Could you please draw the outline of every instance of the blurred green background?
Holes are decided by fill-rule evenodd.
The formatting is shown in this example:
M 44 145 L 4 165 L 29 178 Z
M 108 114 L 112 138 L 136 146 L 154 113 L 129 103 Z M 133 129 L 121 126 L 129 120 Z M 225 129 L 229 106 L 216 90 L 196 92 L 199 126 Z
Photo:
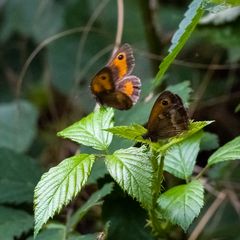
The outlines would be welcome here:
M 56 133 L 92 111 L 96 102 L 89 88 L 90 80 L 98 70 L 106 64 L 114 44 L 117 28 L 117 0 L 1 0 L 0 5 L 0 186 L 0 240 L 23 239 L 31 239 L 33 231 L 33 190 L 42 173 L 65 158 L 73 155 L 78 149 L 77 145 L 69 141 L 58 138 Z M 233 8 L 224 15 L 207 12 L 187 43 L 164 77 L 164 81 L 157 89 L 153 89 L 152 82 L 157 72 L 160 62 L 167 52 L 171 39 L 188 7 L 189 1 L 159 0 L 133 0 L 124 2 L 124 23 L 122 43 L 126 42 L 132 45 L 137 63 L 133 73 L 142 79 L 142 94 L 139 102 L 128 112 L 116 111 L 116 124 L 145 123 L 148 118 L 153 100 L 145 104 L 144 100 L 153 90 L 156 94 L 170 86 L 177 88 L 183 98 L 187 93 L 188 106 L 192 118 L 198 120 L 215 120 L 215 123 L 210 126 L 201 147 L 201 152 L 198 158 L 199 169 L 205 165 L 207 157 L 217 148 L 240 134 L 240 116 L 239 112 L 240 96 L 240 8 Z M 183 233 L 177 228 L 165 239 L 186 239 L 196 227 L 202 216 L 208 212 L 220 192 L 224 193 L 225 197 L 200 234 L 199 239 L 240 239 L 239 227 L 240 223 L 240 179 L 239 162 L 221 164 L 211 169 L 206 180 L 209 185 L 206 195 L 206 204 L 199 218 L 194 223 L 188 233 Z M 109 239 L 153 239 L 145 225 L 145 213 L 136 202 L 132 200 L 116 188 L 107 198 L 102 207 L 93 208 L 76 229 L 77 233 L 86 234 L 102 231 L 105 222 L 110 220 Z M 53 219 L 64 224 L 68 215 L 82 205 L 97 188 L 110 180 L 103 166 L 98 164 L 93 171 L 89 183 L 73 202 Z M 63 239 L 59 228 L 52 228 L 42 233 L 37 239 Z M 125 142 L 115 141 L 113 148 L 129 144 Z M 174 184 L 179 180 L 170 178 L 169 185 Z M 69 239 L 83 239 L 78 234 Z M 31 61 L 26 62 L 31 54 L 35 54 Z

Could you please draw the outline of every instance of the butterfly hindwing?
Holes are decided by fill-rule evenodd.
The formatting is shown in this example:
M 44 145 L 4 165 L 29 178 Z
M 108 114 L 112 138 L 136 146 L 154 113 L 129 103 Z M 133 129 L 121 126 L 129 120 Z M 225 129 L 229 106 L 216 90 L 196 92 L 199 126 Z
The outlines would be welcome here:
M 141 89 L 141 82 L 139 78 L 135 76 L 131 75 L 124 78 L 120 81 L 118 82 L 116 86 L 116 90 L 117 90 L 127 95 L 132 101 L 134 105 L 138 100 L 140 95 Z

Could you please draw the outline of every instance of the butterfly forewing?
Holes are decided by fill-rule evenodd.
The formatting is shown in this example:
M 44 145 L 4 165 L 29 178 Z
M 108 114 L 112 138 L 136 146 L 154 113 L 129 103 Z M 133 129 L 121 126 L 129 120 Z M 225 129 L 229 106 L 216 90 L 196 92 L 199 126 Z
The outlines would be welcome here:
M 115 81 L 117 82 L 119 81 L 125 76 L 131 74 L 132 71 L 135 65 L 135 60 L 131 46 L 129 44 L 125 44 L 121 46 L 112 57 L 107 65 L 108 66 L 112 69 L 114 82 Z
M 161 139 L 172 137 L 182 132 L 188 128 L 189 119 L 187 113 L 186 109 L 184 107 L 181 99 L 178 95 L 174 94 L 169 91 L 163 91 L 158 98 L 154 104 L 147 124 L 148 133 L 143 137 L 149 138 L 153 141 L 157 141 Z

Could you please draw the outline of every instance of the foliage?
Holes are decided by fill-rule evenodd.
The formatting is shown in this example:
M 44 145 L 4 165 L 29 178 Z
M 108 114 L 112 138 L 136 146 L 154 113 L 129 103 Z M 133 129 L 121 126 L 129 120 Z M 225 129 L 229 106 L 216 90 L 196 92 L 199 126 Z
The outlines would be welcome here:
M 236 137 L 236 138 L 226 144 L 218 149 L 215 153 L 211 155 L 208 161 L 208 165 L 210 166 L 217 163 L 224 161 L 233 160 L 239 159 L 240 155 L 240 137 Z
M 189 5 L 189 9 L 188 9 L 185 14 L 185 18 L 183 19 L 179 25 L 179 29 L 177 30 L 172 38 L 171 43 L 171 45 L 168 51 L 169 53 L 163 60 L 159 67 L 159 71 L 156 76 L 154 83 L 157 84 L 161 83 L 161 80 L 164 74 L 167 70 L 170 65 L 176 57 L 187 41 L 194 30 L 204 12 L 203 8 L 202 7 L 203 0 L 195 0 Z
M 26 101 L 20 101 L 18 102 L 0 104 L 0 135 L 2 136 L 0 139 L 0 146 L 9 148 L 18 152 L 24 152 L 29 148 L 32 141 L 35 136 L 36 132 L 37 111 L 34 106 L 30 103 Z
M 159 207 L 161 208 L 162 212 L 164 218 L 169 219 L 173 223 L 175 223 L 179 225 L 186 231 L 193 220 L 200 212 L 200 210 L 203 206 L 203 188 L 202 184 L 198 181 L 192 181 L 192 182 L 184 185 L 180 185 L 172 188 L 161 195 L 158 200 Z
M 239 37 L 239 0 L 193 0 L 188 6 L 182 1 L 170 4 L 160 1 L 151 6 L 145 1 L 123 1 L 124 12 L 121 10 L 120 1 L 75 0 L 47 1 L 13 0 L 1 2 L 0 50 L 0 239 L 33 240 L 33 232 L 37 240 L 59 239 L 68 240 L 87 240 L 99 238 L 104 233 L 107 239 L 147 239 L 191 239 L 201 227 L 206 215 L 210 219 L 195 238 L 208 239 L 231 239 L 239 237 L 238 229 L 239 215 L 238 202 L 239 162 L 234 160 L 240 159 L 239 94 L 238 73 L 240 56 Z M 133 74 L 142 79 L 141 95 L 137 104 L 127 111 L 120 111 L 105 107 L 94 107 L 95 101 L 88 86 L 95 73 L 105 65 L 113 47 L 117 32 L 119 42 L 129 42 L 133 47 L 136 64 Z M 179 95 L 192 115 L 188 130 L 174 137 L 153 143 L 144 137 L 150 111 L 159 93 L 164 88 Z M 121 20 L 125 22 L 122 39 Z M 42 166 L 46 173 L 42 175 Z
M 0 199 L 0 203 L 13 203 L 17 204 L 26 203 L 32 203 L 33 199 L 33 190 L 41 175 L 41 172 L 39 167 L 33 159 L 22 154 L 16 153 L 14 151 L 4 148 L 0 148 L 0 193 L 1 191 Z
M 194 165 L 195 167 L 197 155 L 199 151 L 200 139 L 201 141 L 202 134 L 203 133 L 199 132 L 184 140 L 178 144 L 173 145 L 172 147 L 167 150 L 164 161 L 165 162 L 164 166 L 164 170 L 172 174 L 177 177 L 187 180 L 192 176 Z
M 2 239 L 11 240 L 15 238 L 13 237 L 19 237 L 21 236 L 23 232 L 28 232 L 32 227 L 33 221 L 33 217 L 26 212 L 21 210 L 18 210 L 6 207 L 0 206 L 0 238 Z M 8 219 L 7 220 L 7 221 L 4 220 Z
M 87 178 L 90 173 L 94 160 L 94 155 L 80 154 L 73 157 L 64 160 L 57 167 L 51 168 L 48 172 L 44 174 L 39 182 L 36 187 L 34 196 L 35 212 L 35 236 L 43 225 L 49 218 L 53 216 L 55 212 L 59 212 L 63 205 L 68 203 L 74 197 L 75 197 L 87 180 Z
M 99 112 L 98 110 L 95 114 L 93 113 L 76 123 L 69 127 L 58 133 L 58 136 L 61 136 L 65 138 L 68 138 L 81 144 L 92 147 L 95 149 L 100 150 L 104 150 L 108 147 L 111 142 L 112 138 L 112 134 L 105 132 L 100 132 L 99 129 L 109 128 L 109 127 L 113 126 L 113 120 L 112 122 L 113 114 L 113 110 L 111 109 L 107 109 L 101 108 Z

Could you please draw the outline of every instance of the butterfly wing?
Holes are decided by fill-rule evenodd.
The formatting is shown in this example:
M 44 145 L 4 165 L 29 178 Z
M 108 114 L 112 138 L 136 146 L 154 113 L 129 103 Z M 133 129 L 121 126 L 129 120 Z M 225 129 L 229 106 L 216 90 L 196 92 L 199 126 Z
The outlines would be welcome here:
M 130 98 L 134 106 L 138 100 L 140 96 L 141 90 L 141 82 L 139 78 L 133 75 L 129 75 L 131 76 L 124 77 L 121 81 L 119 81 L 116 86 L 116 91 L 122 92 L 123 93 Z
M 164 91 L 158 98 L 154 104 L 147 124 L 148 133 L 143 137 L 149 138 L 153 141 L 157 141 L 158 139 L 162 139 L 172 137 L 180 133 L 188 128 L 188 124 L 189 120 L 186 110 L 183 105 L 181 98 L 179 96 L 168 91 Z
M 104 95 L 112 93 L 115 91 L 115 85 L 113 81 L 111 69 L 107 67 L 105 67 L 97 73 L 92 80 L 91 83 L 90 87 L 92 92 L 96 97 L 98 101 L 102 104 L 104 104 L 104 100 L 102 99 Z
M 135 65 L 135 60 L 134 58 L 132 49 L 130 45 L 128 44 L 123 44 L 116 52 L 111 58 L 108 63 L 107 66 L 108 67 L 112 70 L 113 76 L 113 80 L 116 82 L 120 81 L 123 78 L 131 73 Z

